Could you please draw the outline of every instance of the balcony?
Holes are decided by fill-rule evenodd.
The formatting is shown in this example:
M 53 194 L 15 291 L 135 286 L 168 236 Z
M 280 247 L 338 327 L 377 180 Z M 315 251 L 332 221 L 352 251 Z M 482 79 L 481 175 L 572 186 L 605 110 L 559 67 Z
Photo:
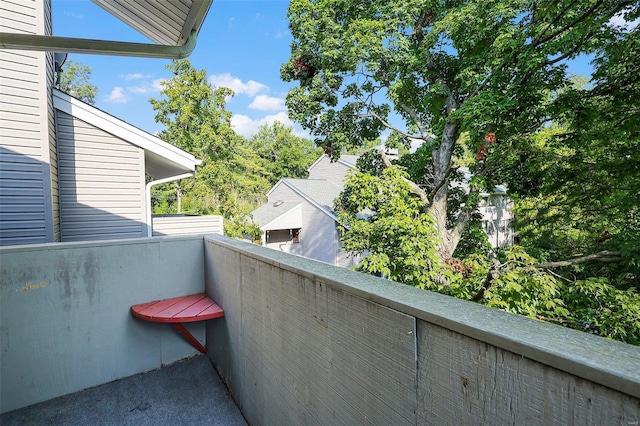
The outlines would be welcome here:
M 0 249 L 1 284 L 0 291 L 0 408 L 3 413 L 124 378 L 140 380 L 138 375 L 195 355 L 196 351 L 168 326 L 138 321 L 128 313 L 132 304 L 206 291 L 225 309 L 225 318 L 189 327 L 196 337 L 207 342 L 207 355 L 248 424 L 637 424 L 640 417 L 640 348 L 518 316 L 219 236 L 162 237 L 120 241 L 4 247 Z M 169 367 L 189 369 L 203 357 Z M 223 392 L 214 374 L 211 378 L 211 392 Z M 118 417 L 102 421 L 119 423 Z

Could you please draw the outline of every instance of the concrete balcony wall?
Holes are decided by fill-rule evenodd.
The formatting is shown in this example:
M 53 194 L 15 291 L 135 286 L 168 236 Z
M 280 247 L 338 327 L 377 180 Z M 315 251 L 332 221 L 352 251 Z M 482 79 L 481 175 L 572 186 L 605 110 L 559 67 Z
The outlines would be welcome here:
M 225 310 L 225 318 L 207 323 L 208 354 L 250 424 L 471 424 L 635 424 L 640 418 L 640 348 L 417 289 L 218 236 L 206 236 L 205 241 L 206 290 Z
M 0 411 L 4 412 L 153 369 L 197 353 L 195 349 L 180 337 L 170 325 L 144 322 L 132 317 L 128 308 L 134 304 L 200 292 L 204 290 L 203 236 L 195 237 L 170 237 L 100 242 L 50 244 L 6 247 L 0 249 L 1 284 L 0 291 Z M 205 334 L 204 324 L 190 327 L 196 337 L 202 340 Z

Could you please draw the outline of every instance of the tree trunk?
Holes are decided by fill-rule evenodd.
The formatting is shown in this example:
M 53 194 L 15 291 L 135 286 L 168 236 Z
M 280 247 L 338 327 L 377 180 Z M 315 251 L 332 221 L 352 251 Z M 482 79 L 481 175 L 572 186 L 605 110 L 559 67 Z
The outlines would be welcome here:
M 434 175 L 434 187 L 438 188 L 429 207 L 429 211 L 435 219 L 436 224 L 436 228 L 441 238 L 439 250 L 441 256 L 443 260 L 449 259 L 456 247 L 460 239 L 461 233 L 455 232 L 451 232 L 447 227 L 447 202 L 449 173 L 452 166 L 452 157 L 453 149 L 459 133 L 459 125 L 454 123 L 448 122 L 445 126 L 443 134 L 439 148 L 433 151 L 432 155 Z
M 176 185 L 177 201 L 177 212 L 178 214 L 182 213 L 182 200 L 181 198 L 182 194 L 182 190 L 179 184 Z

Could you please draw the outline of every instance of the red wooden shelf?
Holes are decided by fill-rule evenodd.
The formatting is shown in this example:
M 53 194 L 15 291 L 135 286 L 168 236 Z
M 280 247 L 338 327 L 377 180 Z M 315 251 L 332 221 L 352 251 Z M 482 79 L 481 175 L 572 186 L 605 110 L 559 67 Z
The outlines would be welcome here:
M 181 323 L 203 321 L 223 317 L 225 312 L 205 293 L 197 294 L 150 302 L 131 306 L 131 311 L 134 316 L 140 319 L 153 322 L 166 323 L 170 323 L 197 349 L 202 353 L 206 353 L 206 349 Z

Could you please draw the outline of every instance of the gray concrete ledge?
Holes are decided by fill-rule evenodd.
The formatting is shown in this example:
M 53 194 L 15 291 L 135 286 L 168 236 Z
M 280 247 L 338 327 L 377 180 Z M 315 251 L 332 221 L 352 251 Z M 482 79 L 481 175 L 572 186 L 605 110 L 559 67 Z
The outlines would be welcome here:
M 341 290 L 467 336 L 635 397 L 640 399 L 640 347 L 626 344 L 579 331 L 505 312 L 474 303 L 404 285 L 297 256 L 217 235 L 205 236 L 205 241 L 232 249 L 241 254 L 322 282 Z
M 6 413 L 0 416 L 0 422 L 3 426 L 28 424 L 47 426 L 61 424 L 70 426 L 77 425 L 198 425 L 247 425 L 243 417 L 214 370 L 206 356 L 198 356 L 188 360 L 176 363 L 168 367 L 137 375 Z
M 35 244 L 13 245 L 4 246 L 0 247 L 0 254 L 13 252 L 26 253 L 51 250 L 52 244 L 59 248 L 75 249 L 79 249 L 100 247 L 117 246 L 135 245 L 155 243 L 159 244 L 165 241 L 180 241 L 203 240 L 205 234 L 196 234 L 192 235 L 160 236 L 151 237 L 124 239 L 102 240 L 75 242 L 62 242 Z M 0 256 L 0 263 L 2 261 Z

